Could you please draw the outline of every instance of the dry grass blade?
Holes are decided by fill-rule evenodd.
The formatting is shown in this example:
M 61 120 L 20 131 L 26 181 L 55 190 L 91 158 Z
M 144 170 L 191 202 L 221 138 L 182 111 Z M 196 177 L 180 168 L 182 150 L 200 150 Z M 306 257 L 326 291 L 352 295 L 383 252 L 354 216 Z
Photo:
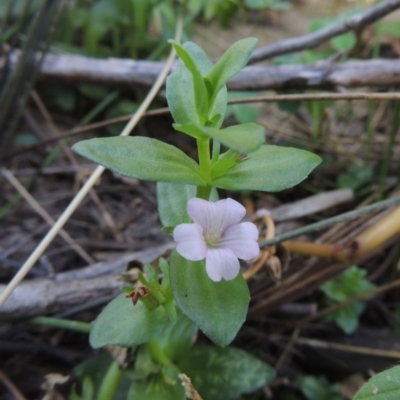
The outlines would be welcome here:
M 105 170 L 103 166 L 98 166 L 71 202 L 64 212 L 53 226 L 53 227 L 43 239 L 25 263 L 0 295 L 0 307 L 3 305 L 14 289 L 23 279 L 46 249 L 51 242 L 70 217 Z M 162 72 L 141 105 L 121 133 L 120 136 L 128 136 L 132 130 L 140 120 L 143 114 L 149 106 L 161 87 L 167 76 L 175 58 L 175 53 L 172 49 L 170 54 Z M 177 25 L 175 39 L 180 42 L 183 25 L 182 17 L 179 17 Z
M 367 347 L 350 345 L 314 339 L 304 338 L 295 338 L 293 341 L 295 345 L 296 343 L 318 348 L 322 348 L 335 350 L 357 354 L 361 354 L 379 357 L 398 359 L 400 358 L 400 351 L 392 350 L 384 350 Z M 270 339 L 285 340 L 289 339 L 278 335 L 273 335 Z M 293 337 L 288 340 L 292 342 Z
M 199 393 L 197 392 L 192 383 L 190 378 L 186 375 L 182 373 L 178 375 L 182 382 L 182 386 L 184 387 L 186 397 L 191 400 L 203 400 Z
M 15 177 L 11 172 L 5 169 L 2 169 L 2 174 L 8 181 L 21 195 L 34 210 L 36 212 L 51 226 L 54 226 L 55 221 L 41 206 L 33 197 L 23 186 Z M 61 229 L 58 234 L 87 262 L 87 263 L 91 264 L 95 262 L 95 260 L 78 244 L 74 240 L 65 230 Z
M 12 394 L 15 399 L 16 400 L 27 400 L 26 398 L 14 384 L 4 373 L 0 372 L 0 380 L 3 384 L 3 385 L 7 387 L 7 388 Z
M 93 188 L 89 193 L 92 200 L 97 206 L 102 214 L 102 218 L 105 223 L 110 229 L 113 234 L 116 241 L 123 241 L 122 235 L 118 231 L 116 224 L 112 217 L 104 205 L 101 201 L 96 191 Z M 59 135 L 59 131 L 56 127 L 50 114 L 42 100 L 35 90 L 31 95 L 37 106 L 43 116 L 49 127 L 51 132 L 52 132 L 52 136 Z M 80 166 L 78 162 L 76 157 L 68 145 L 64 141 L 60 141 L 61 145 L 64 152 L 70 161 L 77 171 L 80 171 Z M 81 181 L 83 177 L 77 172 L 76 177 L 78 181 Z

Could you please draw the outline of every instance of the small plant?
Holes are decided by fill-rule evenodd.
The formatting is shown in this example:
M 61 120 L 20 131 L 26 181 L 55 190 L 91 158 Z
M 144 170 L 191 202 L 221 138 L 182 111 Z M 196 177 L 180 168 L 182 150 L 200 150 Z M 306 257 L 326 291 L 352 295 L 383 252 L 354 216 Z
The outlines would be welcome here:
M 94 323 L 90 335 L 90 342 L 95 348 L 110 344 L 134 348 L 139 346 L 137 351 L 157 366 L 151 373 L 158 383 L 155 387 L 175 385 L 178 371 L 190 371 L 188 367 L 180 369 L 176 350 L 186 342 L 189 348 L 195 331 L 199 328 L 218 346 L 225 347 L 233 340 L 245 319 L 250 298 L 246 282 L 240 273 L 239 259 L 249 260 L 259 254 L 257 229 L 253 224 L 241 221 L 245 214 L 245 208 L 233 199 L 219 200 L 218 189 L 276 191 L 291 187 L 304 179 L 321 162 L 319 157 L 303 150 L 265 145 L 264 129 L 253 122 L 222 128 L 227 102 L 226 82 L 243 68 L 255 47 L 257 39 L 250 38 L 235 42 L 214 66 L 200 47 L 187 41 L 184 45 L 171 41 L 180 59 L 178 69 L 167 79 L 167 99 L 173 117 L 175 130 L 188 135 L 196 140 L 198 152 L 198 163 L 173 146 L 148 137 L 119 137 L 92 139 L 77 143 L 73 148 L 76 152 L 123 175 L 157 182 L 157 194 L 160 219 L 166 232 L 172 233 L 178 244 L 169 261 L 161 260 L 158 269 L 146 264 L 144 274 L 140 275 L 140 288 L 128 288 L 129 293 L 120 295 L 105 308 Z M 190 327 L 187 335 L 182 333 L 178 326 L 184 319 Z M 183 398 L 183 391 L 179 396 L 174 392 L 175 399 Z M 259 386 L 253 383 L 251 391 Z M 139 369 L 142 363 L 135 362 Z M 163 277 L 159 283 L 160 273 Z
M 376 287 L 372 283 L 365 279 L 366 271 L 355 266 L 352 266 L 340 275 L 337 279 L 327 282 L 321 286 L 321 290 L 324 292 L 328 299 L 328 306 L 330 306 L 347 300 L 358 295 L 374 289 Z M 360 315 L 361 315 L 365 308 L 366 303 L 364 301 L 360 301 L 348 305 L 333 312 L 326 317 L 326 320 L 333 321 L 347 334 L 351 334 L 357 329 Z

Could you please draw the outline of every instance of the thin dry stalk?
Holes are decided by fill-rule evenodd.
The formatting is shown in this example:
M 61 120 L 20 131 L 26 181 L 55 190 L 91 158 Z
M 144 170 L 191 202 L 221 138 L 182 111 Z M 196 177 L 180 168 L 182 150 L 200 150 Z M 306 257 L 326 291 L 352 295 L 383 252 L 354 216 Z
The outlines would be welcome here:
M 11 281 L 0 295 L 0 308 L 15 288 L 21 282 L 61 229 L 92 188 L 105 169 L 103 166 L 98 166 L 89 178 L 51 229 Z M 146 110 L 149 106 L 160 89 L 167 76 L 175 58 L 175 51 L 171 50 L 170 54 L 162 72 L 159 76 L 154 85 L 137 111 L 132 117 L 119 136 L 128 136 L 132 130 L 137 124 Z M 180 42 L 183 24 L 182 18 L 180 17 L 177 24 L 175 39 Z
M 92 200 L 98 207 L 102 215 L 103 220 L 110 229 L 113 234 L 116 241 L 122 241 L 123 239 L 122 235 L 118 231 L 116 224 L 112 217 L 100 199 L 97 193 L 94 189 L 91 189 L 89 193 Z M 51 131 L 53 136 L 61 134 L 56 127 L 50 114 L 45 105 L 36 91 L 32 91 L 31 96 L 33 99 L 48 125 Z M 70 161 L 77 171 L 81 169 L 76 157 L 69 146 L 62 140 L 60 143 L 63 150 L 66 155 Z M 83 180 L 83 176 L 78 173 L 77 172 L 76 177 L 78 179 L 79 183 Z
M 22 393 L 10 379 L 2 372 L 0 372 L 0 380 L 3 384 L 10 392 L 13 396 L 14 396 L 15 400 L 27 400 L 25 396 Z
M 356 354 L 361 354 L 378 357 L 400 359 L 400 351 L 392 350 L 383 350 L 361 346 L 348 345 L 329 341 L 324 341 L 315 339 L 303 338 L 297 338 L 293 341 L 296 343 L 307 345 L 312 347 L 329 349 L 341 351 Z M 278 335 L 274 335 L 271 339 L 286 340 L 288 339 Z M 292 341 L 292 337 L 288 340 Z
M 386 93 L 354 92 L 352 93 L 322 93 L 300 94 L 278 95 L 268 95 L 248 97 L 244 98 L 232 99 L 227 102 L 230 104 L 237 104 L 267 102 L 294 101 L 331 100 L 351 100 L 355 101 L 374 100 L 400 100 L 400 93 Z M 82 134 L 90 131 L 130 120 L 131 115 L 125 115 L 107 120 L 93 123 L 80 127 L 74 128 L 45 139 L 38 143 L 16 151 L 3 158 L 8 159 L 16 156 L 39 148 L 50 143 L 70 137 Z M 281 126 L 280 128 L 265 121 L 261 120 L 257 122 L 266 127 L 266 129 L 287 135 L 291 137 L 306 138 L 306 137 L 292 130 L 283 130 Z M 152 110 L 143 113 L 143 117 L 149 117 L 167 114 L 170 112 L 168 107 Z M 302 128 L 309 132 L 309 127 L 305 124 Z M 354 158 L 353 153 L 350 158 Z
M 16 178 L 12 173 L 12 172 L 2 168 L 2 174 L 8 181 L 20 194 L 34 210 L 38 214 L 51 226 L 55 225 L 55 220 L 50 216 Z M 74 240 L 65 230 L 61 229 L 58 234 L 89 264 L 92 264 L 96 261 L 78 244 Z
M 296 253 L 339 261 L 343 262 L 347 264 L 356 262 L 361 260 L 376 250 L 380 248 L 394 238 L 400 233 L 400 206 L 396 208 L 359 234 L 346 245 L 313 243 L 298 241 L 287 241 L 283 243 L 288 250 Z

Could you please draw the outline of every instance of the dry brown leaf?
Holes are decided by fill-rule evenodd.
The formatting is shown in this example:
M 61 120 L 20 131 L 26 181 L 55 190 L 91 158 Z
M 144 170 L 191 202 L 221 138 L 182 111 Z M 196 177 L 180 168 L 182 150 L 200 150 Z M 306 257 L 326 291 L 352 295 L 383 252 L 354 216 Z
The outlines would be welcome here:
M 182 373 L 178 375 L 182 382 L 182 386 L 185 388 L 185 394 L 188 399 L 193 400 L 203 400 L 202 398 L 193 385 L 190 378 L 185 374 Z

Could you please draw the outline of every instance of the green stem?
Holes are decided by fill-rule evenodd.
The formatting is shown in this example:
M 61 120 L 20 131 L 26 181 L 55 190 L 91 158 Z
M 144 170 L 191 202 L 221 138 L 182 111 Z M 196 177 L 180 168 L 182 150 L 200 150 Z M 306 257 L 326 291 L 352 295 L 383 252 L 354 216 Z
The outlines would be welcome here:
M 210 139 L 198 139 L 197 142 L 199 163 L 200 169 L 200 174 L 203 179 L 208 183 L 211 179 L 211 170 L 210 147 Z M 208 186 L 198 186 L 196 196 L 204 199 L 209 200 L 210 195 L 211 191 L 211 187 L 207 185 Z
M 165 353 L 160 346 L 157 340 L 156 339 L 152 339 L 146 343 L 146 346 L 153 360 L 165 366 L 167 366 L 171 364 L 171 360 L 167 357 Z
M 209 200 L 211 192 L 211 186 L 198 186 L 197 188 L 196 197 L 201 198 L 207 200 Z
M 400 196 L 375 203 L 371 205 L 355 210 L 344 213 L 337 216 L 320 221 L 301 228 L 296 229 L 270 239 L 259 242 L 260 248 L 265 248 L 305 234 L 327 228 L 341 222 L 346 222 L 355 219 L 362 215 L 380 210 L 385 209 L 391 206 L 400 205 Z
M 53 327 L 58 328 L 87 333 L 90 333 L 91 328 L 91 324 L 83 322 L 51 317 L 39 316 L 26 320 L 26 322 L 38 325 L 44 325 Z
M 200 171 L 200 175 L 208 182 L 211 178 L 211 171 L 210 148 L 210 139 L 198 139 L 197 142 Z
M 114 396 L 124 372 L 124 371 L 120 369 L 118 363 L 115 361 L 113 361 L 106 373 L 103 379 L 97 395 L 97 400 L 113 400 Z

